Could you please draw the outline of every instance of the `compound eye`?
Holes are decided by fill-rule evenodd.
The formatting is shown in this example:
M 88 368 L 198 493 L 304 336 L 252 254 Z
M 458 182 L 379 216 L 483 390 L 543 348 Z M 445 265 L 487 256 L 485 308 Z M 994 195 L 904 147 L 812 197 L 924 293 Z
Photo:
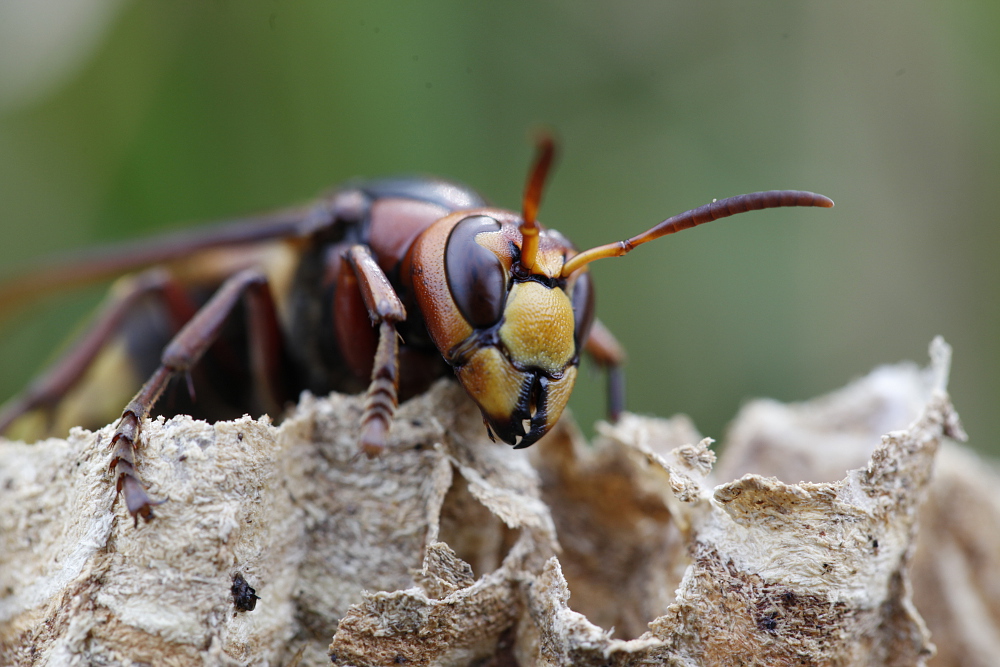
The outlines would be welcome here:
M 589 272 L 584 271 L 579 274 L 575 281 L 571 300 L 574 316 L 574 334 L 577 350 L 580 350 L 587 338 L 594 319 L 594 292 Z
M 475 242 L 475 238 L 479 233 L 500 231 L 502 225 L 496 220 L 486 216 L 472 216 L 461 221 L 452 229 L 447 242 L 445 253 L 445 269 L 448 286 L 453 299 L 462 315 L 473 328 L 487 328 L 497 323 L 502 316 L 505 302 L 507 277 L 499 259 L 493 252 Z

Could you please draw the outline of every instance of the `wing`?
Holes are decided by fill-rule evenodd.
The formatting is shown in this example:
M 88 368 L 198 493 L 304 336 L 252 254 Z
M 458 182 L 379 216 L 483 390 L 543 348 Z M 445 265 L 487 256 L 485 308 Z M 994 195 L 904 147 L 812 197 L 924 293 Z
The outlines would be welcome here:
M 231 255 L 245 253 L 253 247 L 270 241 L 306 235 L 334 221 L 332 197 L 311 205 L 253 217 L 233 219 L 202 227 L 131 241 L 101 246 L 54 256 L 40 260 L 26 270 L 0 281 L 0 321 L 17 308 L 49 292 L 88 284 L 112 278 L 153 265 L 181 261 L 210 250 L 218 250 Z

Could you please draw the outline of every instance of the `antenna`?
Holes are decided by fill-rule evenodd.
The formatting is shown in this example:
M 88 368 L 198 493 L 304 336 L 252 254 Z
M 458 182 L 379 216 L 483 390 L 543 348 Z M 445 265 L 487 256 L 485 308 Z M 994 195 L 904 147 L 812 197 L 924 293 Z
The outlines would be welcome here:
M 538 136 L 536 150 L 536 157 L 528 178 L 523 199 L 522 212 L 523 221 L 520 227 L 522 239 L 520 264 L 526 272 L 530 273 L 534 266 L 539 245 L 539 230 L 536 219 L 543 188 L 555 155 L 555 142 L 551 135 L 544 133 Z
M 784 190 L 772 190 L 741 195 L 716 201 L 665 220 L 647 231 L 623 241 L 596 247 L 577 254 L 565 263 L 561 272 L 561 277 L 565 278 L 589 263 L 602 258 L 622 256 L 643 243 L 708 222 L 753 210 L 786 207 L 820 207 L 829 208 L 834 206 L 833 201 L 825 196 L 806 191 Z

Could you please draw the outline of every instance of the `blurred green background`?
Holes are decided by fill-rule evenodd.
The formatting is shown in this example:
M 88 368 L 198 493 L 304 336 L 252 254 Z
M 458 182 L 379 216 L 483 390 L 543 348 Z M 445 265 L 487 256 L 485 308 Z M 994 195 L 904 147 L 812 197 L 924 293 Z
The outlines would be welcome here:
M 336 1 L 186 2 L 98 0 L 82 3 L 41 1 L 0 3 L 0 265 L 5 273 L 45 253 L 303 201 L 350 177 L 426 172 L 469 183 L 500 205 L 517 208 L 532 150 L 531 131 L 542 124 L 557 130 L 563 150 L 540 216 L 584 248 L 630 236 L 671 215 L 718 198 L 758 189 L 795 188 L 820 191 L 838 202 L 833 211 L 796 209 L 755 214 L 698 228 L 593 266 L 600 316 L 630 351 L 628 405 L 634 411 L 663 415 L 687 412 L 706 435 L 719 437 L 741 403 L 758 395 L 798 401 L 836 388 L 882 363 L 926 359 L 929 340 L 941 333 L 956 348 L 950 389 L 975 446 L 996 453 L 1000 391 L 998 216 L 995 201 L 1000 165 L 1000 4 L 993 2 L 635 2 L 352 2 Z M 16 391 L 96 302 L 101 290 L 59 295 L 18 323 L 0 328 L 0 401 Z M 603 381 L 584 372 L 571 405 L 586 424 L 602 415 Z

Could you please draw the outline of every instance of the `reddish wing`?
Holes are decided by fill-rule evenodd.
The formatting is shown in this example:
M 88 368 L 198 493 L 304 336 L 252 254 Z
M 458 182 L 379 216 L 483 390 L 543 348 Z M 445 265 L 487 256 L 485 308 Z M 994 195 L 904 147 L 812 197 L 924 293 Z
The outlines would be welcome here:
M 332 220 L 327 202 L 261 216 L 225 221 L 206 228 L 193 229 L 68 253 L 44 259 L 24 273 L 0 282 L 0 320 L 10 315 L 14 309 L 46 293 L 71 287 L 77 287 L 115 277 L 157 264 L 185 258 L 202 251 L 225 248 L 245 248 L 269 241 L 303 235 Z

